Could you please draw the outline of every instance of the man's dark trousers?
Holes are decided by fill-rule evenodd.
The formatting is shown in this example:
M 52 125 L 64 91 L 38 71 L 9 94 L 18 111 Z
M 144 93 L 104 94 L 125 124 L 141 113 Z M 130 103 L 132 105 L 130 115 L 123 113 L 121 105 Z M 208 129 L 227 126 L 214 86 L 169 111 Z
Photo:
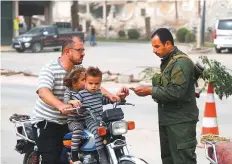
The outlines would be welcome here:
M 196 121 L 194 122 L 188 122 L 177 124 L 165 126 L 159 126 L 160 138 L 161 153 L 162 163 L 165 164 L 197 164 L 195 151 L 197 143 L 196 138 Z
M 42 158 L 42 160 L 41 164 L 60 164 L 61 154 L 63 147 L 63 138 L 66 133 L 68 133 L 68 126 L 66 125 L 62 125 L 45 121 L 43 121 L 36 124 L 38 128 L 33 127 L 33 134 L 37 136 L 36 138 L 36 142 L 38 149 L 38 151 Z

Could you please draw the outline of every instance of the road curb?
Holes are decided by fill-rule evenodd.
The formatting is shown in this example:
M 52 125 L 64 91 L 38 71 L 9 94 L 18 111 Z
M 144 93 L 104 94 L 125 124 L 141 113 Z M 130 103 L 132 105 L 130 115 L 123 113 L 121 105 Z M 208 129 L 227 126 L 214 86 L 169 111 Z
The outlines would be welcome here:
M 193 44 L 187 44 L 191 47 L 190 48 L 188 53 L 190 54 L 195 53 L 207 53 L 211 51 L 213 49 L 211 48 L 206 48 L 198 50 L 194 49 L 194 48 Z
M 1 47 L 0 52 L 16 52 L 14 49 L 7 46 L 8 47 Z
M 213 50 L 210 48 L 206 48 L 208 49 L 198 50 L 193 50 L 189 51 L 189 54 L 196 53 L 207 53 Z
M 213 50 L 211 49 L 213 48 L 209 48 L 203 47 L 205 49 L 202 49 L 198 50 L 194 49 L 194 45 L 190 43 L 189 44 L 187 43 L 176 43 L 183 46 L 189 46 L 190 47 L 188 51 L 188 54 L 203 53 L 207 53 Z
M 12 50 L 13 51 L 9 50 L 6 50 L 2 51 L 3 50 L 0 51 L 1 53 L 6 52 L 16 52 Z
M 1 52 L 17 52 L 15 49 L 11 48 L 11 46 L 1 46 L 0 51 Z M 85 48 L 86 50 L 90 48 L 92 46 L 86 45 L 85 44 Z M 62 52 L 60 51 L 62 50 L 58 51 L 58 52 Z M 42 50 L 41 52 L 43 52 Z

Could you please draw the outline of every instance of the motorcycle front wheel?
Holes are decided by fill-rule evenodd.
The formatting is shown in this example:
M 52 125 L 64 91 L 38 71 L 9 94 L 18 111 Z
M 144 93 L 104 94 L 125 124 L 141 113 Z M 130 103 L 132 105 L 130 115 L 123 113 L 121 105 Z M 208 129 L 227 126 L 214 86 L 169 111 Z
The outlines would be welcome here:
M 25 153 L 23 161 L 23 164 L 40 164 L 40 158 L 38 152 L 33 150 L 34 149 L 30 149 Z
M 125 156 L 121 158 L 120 157 L 119 164 L 148 164 L 145 160 L 138 158 L 137 158 L 133 156 Z
M 128 161 L 121 161 L 120 164 L 136 164 L 134 162 Z

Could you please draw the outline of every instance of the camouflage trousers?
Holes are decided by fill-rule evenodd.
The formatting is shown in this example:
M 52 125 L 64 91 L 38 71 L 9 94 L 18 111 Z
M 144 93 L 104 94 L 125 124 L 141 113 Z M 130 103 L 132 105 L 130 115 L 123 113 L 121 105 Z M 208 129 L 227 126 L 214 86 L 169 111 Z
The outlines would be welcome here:
M 195 164 L 197 163 L 196 159 L 196 155 L 195 151 L 197 143 L 196 136 L 196 122 L 186 122 L 186 123 L 164 126 L 159 126 L 160 139 L 161 153 L 162 163 L 165 164 Z

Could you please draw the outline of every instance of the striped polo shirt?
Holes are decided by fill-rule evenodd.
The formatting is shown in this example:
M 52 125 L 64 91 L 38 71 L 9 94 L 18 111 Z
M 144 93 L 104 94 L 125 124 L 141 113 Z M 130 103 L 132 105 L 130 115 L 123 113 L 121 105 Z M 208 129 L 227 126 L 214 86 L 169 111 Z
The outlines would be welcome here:
M 37 91 L 41 88 L 49 88 L 52 92 L 59 100 L 63 102 L 64 96 L 65 87 L 63 83 L 63 81 L 64 77 L 67 72 L 61 65 L 58 59 L 49 63 L 42 68 L 39 75 L 39 82 L 38 86 Z M 33 112 L 32 118 L 37 120 L 39 119 L 57 123 L 60 124 L 66 124 L 67 122 L 67 116 L 60 113 L 60 111 L 49 105 L 43 102 L 43 100 L 41 100 L 38 94 L 35 106 Z

